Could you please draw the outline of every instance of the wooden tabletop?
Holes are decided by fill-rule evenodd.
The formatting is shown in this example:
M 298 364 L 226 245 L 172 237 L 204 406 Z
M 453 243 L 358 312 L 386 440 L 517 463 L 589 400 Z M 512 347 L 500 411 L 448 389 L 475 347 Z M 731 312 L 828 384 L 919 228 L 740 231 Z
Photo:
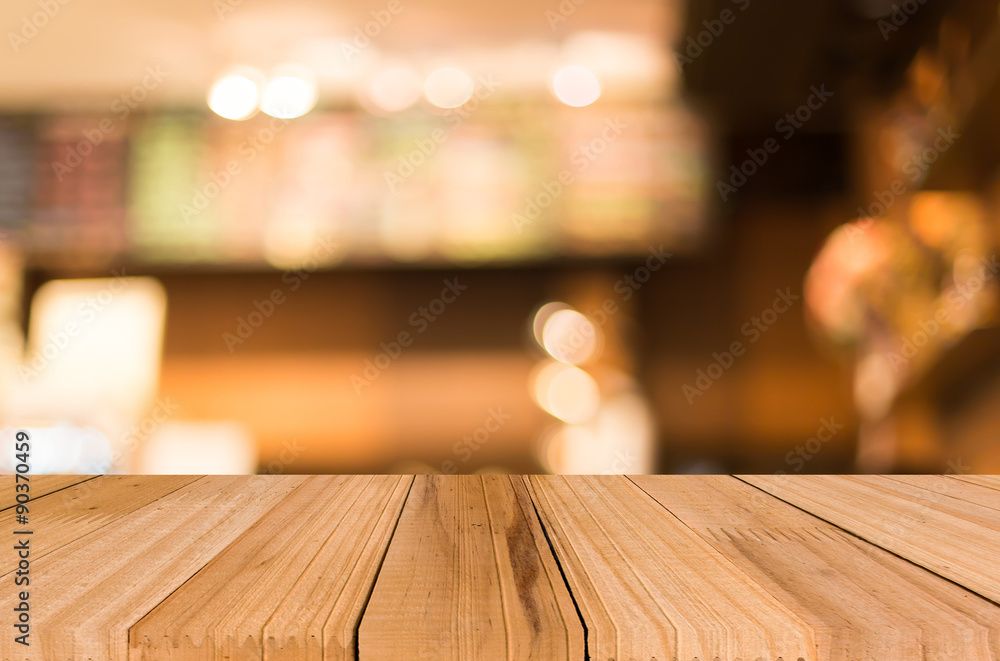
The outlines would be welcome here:
M 568 659 L 667 661 L 937 661 L 998 661 L 1000 653 L 1000 476 L 487 476 L 177 476 L 32 477 L 27 526 L 17 523 L 14 477 L 0 478 L 0 502 L 9 543 L 0 544 L 0 656 L 3 661 L 387 660 Z M 21 590 L 29 590 L 30 647 L 16 644 L 14 623 Z M 30 587 L 15 587 L 19 558 L 13 541 L 30 536 Z

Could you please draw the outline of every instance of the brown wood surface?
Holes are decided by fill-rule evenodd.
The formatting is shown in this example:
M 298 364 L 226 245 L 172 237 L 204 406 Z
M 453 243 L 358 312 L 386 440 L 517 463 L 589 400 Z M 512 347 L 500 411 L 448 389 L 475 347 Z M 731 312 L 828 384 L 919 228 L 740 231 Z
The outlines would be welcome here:
M 29 493 L 31 498 L 38 498 L 48 494 L 94 478 L 96 476 L 78 475 L 28 475 Z M 12 507 L 16 504 L 16 495 L 18 491 L 16 484 L 25 484 L 24 479 L 15 482 L 16 478 L 12 476 L 4 476 L 0 483 L 0 510 Z
M 965 655 L 966 661 L 1000 659 L 1000 621 L 995 620 L 997 608 L 983 599 L 970 599 L 966 590 L 884 550 L 867 543 L 815 517 L 728 476 L 678 476 L 666 481 L 656 476 L 638 476 L 633 481 L 750 578 L 808 622 L 816 634 L 817 658 L 845 661 L 900 661 L 923 658 L 946 659 L 971 639 L 979 643 Z
M 359 637 L 360 659 L 578 659 L 583 657 L 583 630 L 520 479 L 503 476 L 421 476 L 416 479 L 363 620 Z
M 15 568 L 15 510 L 2 510 L 10 541 L 0 555 L 0 609 L 9 615 L 0 635 L 0 661 L 276 661 L 338 659 L 565 659 L 687 661 L 997 661 L 1000 655 L 1000 478 L 964 476 L 183 476 L 33 477 L 28 517 L 31 534 L 31 647 L 14 644 Z M 4 476 L 0 488 L 13 505 L 14 477 Z
M 366 595 L 374 577 L 372 567 L 381 559 L 411 478 L 393 476 L 311 476 L 138 623 L 131 632 L 135 658 L 217 659 L 219 654 L 233 661 L 261 659 L 267 639 L 271 658 L 336 658 L 354 658 L 354 637 L 363 604 L 356 594 L 362 589 Z M 271 626 L 272 619 L 281 607 L 293 612 L 283 612 L 276 626 Z
M 747 659 L 813 659 L 815 646 L 811 630 L 799 616 L 753 582 L 676 517 L 671 515 L 632 482 L 619 476 L 535 477 L 529 478 L 540 513 L 586 624 L 590 657 L 598 659 Z
M 1000 511 L 981 505 L 944 497 L 933 490 L 938 478 L 923 481 L 924 485 L 903 482 L 888 476 L 743 476 L 743 480 L 866 540 L 899 555 L 996 603 L 1000 603 Z M 982 487 L 984 501 L 993 497 L 993 490 Z
M 986 487 L 1000 490 L 1000 475 L 949 475 L 950 478 Z

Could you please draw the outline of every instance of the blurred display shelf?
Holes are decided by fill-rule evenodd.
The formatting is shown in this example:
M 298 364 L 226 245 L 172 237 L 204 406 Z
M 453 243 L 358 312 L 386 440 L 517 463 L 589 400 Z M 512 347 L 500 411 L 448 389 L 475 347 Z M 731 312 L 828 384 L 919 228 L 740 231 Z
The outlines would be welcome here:
M 495 104 L 443 114 L 420 112 L 385 118 L 358 111 L 323 111 L 287 122 L 260 115 L 239 123 L 196 112 L 138 113 L 120 120 L 96 116 L 0 116 L 0 230 L 27 254 L 32 267 L 97 269 L 123 263 L 152 268 L 244 270 L 295 267 L 311 262 L 326 269 L 342 262 L 367 268 L 499 265 L 542 262 L 565 255 L 586 259 L 644 254 L 648 247 L 663 244 L 668 251 L 695 243 L 705 234 L 709 186 L 707 127 L 686 107 L 645 102 L 570 109 L 550 105 Z
M 333 262 L 318 264 L 275 264 L 258 258 L 223 262 L 219 261 L 199 260 L 183 262 L 142 259 L 123 254 L 95 254 L 30 252 L 25 261 L 25 269 L 29 272 L 70 277 L 106 277 L 113 272 L 124 273 L 128 275 L 276 273 L 287 271 L 328 272 L 332 271 L 355 272 L 395 272 L 449 270 L 514 270 L 525 269 L 629 266 L 644 263 L 650 252 L 623 251 L 615 253 L 593 254 L 557 254 L 553 253 L 526 255 L 504 259 L 458 261 L 441 258 L 405 262 L 384 257 L 353 258 L 347 257 Z M 679 258 L 693 254 L 693 250 L 665 246 L 664 250 Z

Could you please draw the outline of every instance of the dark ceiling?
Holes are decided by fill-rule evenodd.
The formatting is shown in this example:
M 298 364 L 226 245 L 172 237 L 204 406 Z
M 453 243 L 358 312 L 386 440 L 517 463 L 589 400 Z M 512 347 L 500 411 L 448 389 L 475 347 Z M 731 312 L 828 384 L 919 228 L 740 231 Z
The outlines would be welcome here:
M 937 164 L 927 185 L 945 188 L 981 188 L 1000 169 L 1000 83 L 1000 38 L 996 0 L 870 0 L 768 0 L 709 0 L 690 2 L 684 32 L 680 40 L 680 54 L 699 33 L 715 28 L 710 44 L 682 65 L 687 94 L 717 119 L 720 130 L 719 172 L 746 158 L 746 152 L 775 134 L 775 122 L 804 102 L 812 86 L 824 85 L 835 94 L 798 134 L 740 193 L 744 200 L 755 195 L 810 196 L 845 193 L 849 184 L 850 135 L 857 110 L 890 98 L 904 84 L 906 71 L 921 45 L 936 43 L 945 20 L 967 33 L 979 60 L 975 67 L 976 102 L 962 127 L 978 139 L 964 141 Z M 917 7 L 896 30 L 891 30 L 894 6 Z M 720 31 L 719 18 L 730 19 Z

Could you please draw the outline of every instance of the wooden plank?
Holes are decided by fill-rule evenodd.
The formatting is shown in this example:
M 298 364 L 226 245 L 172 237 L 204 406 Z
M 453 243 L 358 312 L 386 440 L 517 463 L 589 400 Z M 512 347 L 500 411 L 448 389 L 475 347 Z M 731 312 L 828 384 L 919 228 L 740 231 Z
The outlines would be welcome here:
M 532 495 L 585 622 L 590 657 L 594 659 L 773 659 L 816 660 L 816 643 L 809 625 L 759 586 L 708 543 L 626 478 L 621 476 L 531 477 Z
M 354 659 L 354 633 L 411 478 L 398 476 L 312 476 L 131 629 L 133 659 L 233 660 L 263 659 L 266 639 L 269 659 Z
M 916 495 L 897 481 L 877 476 L 857 477 L 835 476 L 739 476 L 742 480 L 955 582 L 996 603 L 1000 603 L 1000 512 L 985 507 L 975 508 L 966 502 L 967 515 L 942 505 L 940 498 Z
M 117 475 L 97 477 L 54 492 L 29 503 L 29 529 L 38 532 L 32 539 L 31 558 L 37 560 L 52 551 L 94 532 L 139 509 L 197 480 L 199 476 L 165 476 L 153 479 L 141 476 Z M 3 573 L 14 571 L 6 562 L 14 559 L 4 557 Z
M 297 476 L 207 476 L 117 520 L 115 524 L 64 546 L 31 564 L 31 585 L 32 643 L 29 649 L 13 643 L 11 635 L 0 636 L 0 657 L 7 661 L 75 661 L 85 659 L 119 661 L 129 658 L 128 628 L 168 596 L 305 479 Z M 0 591 L 0 610 L 12 612 L 13 589 Z M 153 481 L 164 479 L 150 475 L 141 479 Z
M 30 497 L 33 500 L 91 479 L 95 477 L 90 475 L 29 475 Z M 17 484 L 15 475 L 2 475 L 0 479 L 0 510 L 12 507 L 16 504 Z
M 835 661 L 905 661 L 924 658 L 987 661 L 1000 658 L 1000 607 L 973 596 L 962 588 L 730 476 L 643 476 L 632 478 L 635 483 L 779 601 L 805 620 L 814 631 L 819 659 Z
M 481 659 L 584 659 L 584 632 L 521 480 L 504 476 L 418 476 L 411 490 L 359 629 L 359 655 L 362 660 Z
M 413 479 L 409 476 L 401 477 L 380 476 L 374 479 L 354 503 L 349 504 L 345 517 L 327 543 L 275 611 L 264 628 L 265 658 L 269 661 L 295 661 L 345 659 L 356 659 L 357 628 Z
M 1000 475 L 949 475 L 949 477 L 953 479 L 970 483 L 989 488 L 1000 490 Z
M 1000 491 L 941 475 L 888 475 L 886 476 L 852 476 L 852 479 L 868 483 L 878 488 L 886 487 L 885 480 L 892 482 L 892 492 L 915 501 L 932 505 L 937 509 L 985 525 L 990 525 L 996 519 L 996 511 L 1000 509 Z

